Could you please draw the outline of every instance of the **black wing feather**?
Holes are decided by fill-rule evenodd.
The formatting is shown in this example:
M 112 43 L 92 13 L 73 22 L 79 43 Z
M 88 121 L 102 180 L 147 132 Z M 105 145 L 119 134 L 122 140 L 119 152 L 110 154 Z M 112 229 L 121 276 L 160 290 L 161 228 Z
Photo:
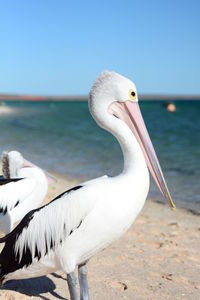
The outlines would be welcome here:
M 13 182 L 16 182 L 21 180 L 25 178 L 5 178 L 2 176 L 0 176 L 0 186 L 3 185 Z

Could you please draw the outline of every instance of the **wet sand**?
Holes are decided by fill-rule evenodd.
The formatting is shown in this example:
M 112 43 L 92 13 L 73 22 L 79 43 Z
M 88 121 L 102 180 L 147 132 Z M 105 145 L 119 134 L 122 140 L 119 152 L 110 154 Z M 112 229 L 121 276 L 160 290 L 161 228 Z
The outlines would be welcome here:
M 178 209 L 175 213 L 165 204 L 157 203 L 148 199 L 142 212 L 128 232 L 118 241 L 102 252 L 97 256 L 91 259 L 88 265 L 88 270 L 90 293 L 91 300 L 117 300 L 121 299 L 134 300 L 164 300 L 168 299 L 173 300 L 179 299 L 192 300 L 200 300 L 200 216 L 183 209 Z M 46 300 L 55 299 L 69 299 L 66 279 L 66 275 L 61 271 L 56 273 L 38 278 L 14 281 L 8 282 L 0 292 L 0 299 L 11 300 L 36 299 L 42 299 Z M 55 175 L 58 179 L 57 183 L 51 186 L 46 200 L 47 202 L 65 190 L 77 184 L 76 180 L 71 180 Z

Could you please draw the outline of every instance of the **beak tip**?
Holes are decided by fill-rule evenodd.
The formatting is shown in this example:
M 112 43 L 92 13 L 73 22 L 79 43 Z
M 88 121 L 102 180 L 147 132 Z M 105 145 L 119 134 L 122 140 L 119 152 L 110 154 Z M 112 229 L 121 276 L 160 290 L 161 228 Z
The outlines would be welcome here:
M 170 197 L 170 202 L 172 210 L 175 212 L 176 210 L 176 206 Z

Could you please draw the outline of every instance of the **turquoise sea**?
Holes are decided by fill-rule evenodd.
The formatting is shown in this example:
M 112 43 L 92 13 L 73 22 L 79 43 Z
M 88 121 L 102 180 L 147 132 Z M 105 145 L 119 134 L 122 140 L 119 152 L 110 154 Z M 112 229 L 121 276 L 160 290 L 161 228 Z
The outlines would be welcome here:
M 117 142 L 113 136 L 98 127 L 90 115 L 88 109 L 87 102 L 76 101 L 66 102 L 26 102 L 22 101 L 16 102 L 10 102 L 0 103 L 0 151 L 17 149 L 28 159 L 32 161 L 48 171 L 54 171 L 70 177 L 75 177 L 81 180 L 85 180 L 106 174 L 111 176 L 119 173 L 122 168 L 122 156 L 120 148 Z M 140 103 L 141 110 L 162 167 L 167 182 L 172 195 L 177 205 L 186 207 L 200 212 L 200 101 L 180 101 L 176 102 L 177 109 L 175 113 L 171 113 L 167 112 L 162 101 L 144 101 Z M 150 195 L 157 199 L 161 198 L 156 186 L 152 183 L 150 191 Z

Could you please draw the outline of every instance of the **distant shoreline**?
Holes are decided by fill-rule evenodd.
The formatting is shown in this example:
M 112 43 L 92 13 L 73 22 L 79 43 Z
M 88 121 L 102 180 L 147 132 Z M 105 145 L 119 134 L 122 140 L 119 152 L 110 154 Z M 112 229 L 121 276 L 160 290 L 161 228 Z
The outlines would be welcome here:
M 50 96 L 30 95 L 26 95 L 6 94 L 0 94 L 0 100 L 1 102 L 6 101 L 40 101 L 38 102 L 45 101 L 53 101 L 51 102 L 58 101 L 66 102 L 69 101 L 87 101 L 89 96 L 85 95 L 81 95 L 55 96 Z M 160 101 L 170 101 L 168 102 L 175 101 L 183 101 L 183 100 L 187 101 L 191 100 L 194 101 L 200 101 L 200 95 L 176 95 L 164 94 L 166 95 L 158 94 L 142 94 L 138 96 L 140 100 L 149 101 L 153 100 Z

